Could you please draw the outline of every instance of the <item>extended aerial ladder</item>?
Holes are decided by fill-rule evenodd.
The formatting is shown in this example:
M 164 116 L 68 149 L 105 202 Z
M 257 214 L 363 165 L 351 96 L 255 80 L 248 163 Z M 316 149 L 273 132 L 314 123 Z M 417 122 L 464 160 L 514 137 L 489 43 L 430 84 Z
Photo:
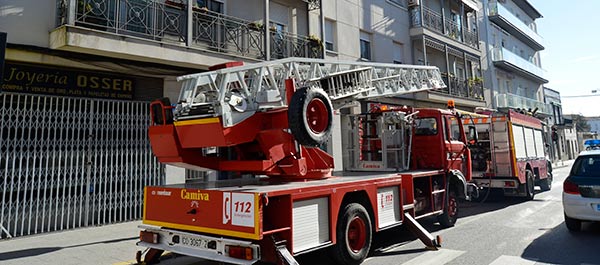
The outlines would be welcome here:
M 154 152 L 162 163 L 193 169 L 200 168 L 296 178 L 321 178 L 329 176 L 333 167 L 333 160 L 330 155 L 316 147 L 325 142 L 331 129 L 333 111 L 357 100 L 398 95 L 445 87 L 438 68 L 429 66 L 400 65 L 358 62 L 341 62 L 301 58 L 288 58 L 249 65 L 230 63 L 213 67 L 212 71 L 179 77 L 177 81 L 184 82 L 174 111 L 168 99 L 154 102 L 151 107 L 154 125 L 150 129 L 150 138 Z

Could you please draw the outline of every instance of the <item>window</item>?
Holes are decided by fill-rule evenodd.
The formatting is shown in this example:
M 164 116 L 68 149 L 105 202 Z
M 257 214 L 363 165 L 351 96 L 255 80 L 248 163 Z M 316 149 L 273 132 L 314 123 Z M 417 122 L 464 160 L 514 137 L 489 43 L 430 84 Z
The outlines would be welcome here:
M 404 7 L 406 8 L 407 6 L 406 0 L 386 0 L 394 4 L 399 6 Z
M 415 135 L 436 135 L 438 130 L 437 129 L 437 123 L 435 118 L 417 118 L 419 119 L 415 119 Z
M 196 2 L 199 8 L 200 7 L 205 7 L 211 11 L 219 13 L 223 13 L 223 3 L 218 1 L 212 0 L 197 0 Z
M 335 51 L 335 47 L 334 42 L 335 44 L 335 37 L 334 39 L 335 33 L 334 26 L 334 22 L 330 20 L 325 20 L 325 46 L 326 50 L 333 51 Z
M 600 173 L 600 156 L 596 155 L 591 155 L 589 156 L 582 156 L 577 159 L 574 164 L 572 168 L 571 175 L 579 176 L 596 177 L 600 176 L 599 171 Z
M 360 58 L 362 59 L 371 60 L 371 38 L 370 34 L 362 32 L 360 34 Z
M 393 50 L 394 55 L 393 59 L 393 63 L 398 64 L 402 64 L 404 60 L 403 59 L 403 53 L 404 45 L 401 43 L 394 42 L 394 52 Z

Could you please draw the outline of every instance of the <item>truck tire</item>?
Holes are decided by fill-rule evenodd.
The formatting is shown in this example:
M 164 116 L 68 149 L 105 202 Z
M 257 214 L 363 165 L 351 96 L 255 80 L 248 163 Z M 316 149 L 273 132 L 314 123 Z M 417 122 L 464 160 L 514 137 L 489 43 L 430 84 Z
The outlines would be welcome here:
M 547 191 L 551 190 L 552 186 L 553 177 L 552 173 L 548 173 L 548 174 L 547 178 L 544 179 L 539 182 L 541 190 L 543 191 Z
M 333 109 L 331 102 L 325 92 L 321 88 L 307 87 L 301 87 L 292 96 L 288 109 L 288 119 L 289 127 L 294 137 L 299 144 L 307 146 L 318 146 L 326 142 L 332 129 Z
M 532 171 L 528 169 L 526 171 L 526 181 L 525 186 L 526 200 L 533 200 L 535 195 L 534 186 L 535 188 L 534 176 Z
M 351 203 L 346 206 L 343 211 L 343 215 L 338 220 L 336 229 L 337 235 L 337 244 L 333 246 L 333 257 L 336 262 L 341 265 L 347 264 L 350 265 L 357 265 L 363 262 L 370 250 L 372 238 L 372 224 L 367 210 L 360 203 Z
M 457 196 L 455 191 L 450 191 L 445 201 L 444 210 L 442 214 L 437 216 L 438 221 L 442 227 L 446 228 L 454 226 L 457 220 L 459 207 L 458 200 Z
M 564 214 L 565 224 L 567 226 L 568 230 L 573 232 L 577 232 L 581 230 L 581 221 L 577 219 L 571 218 Z

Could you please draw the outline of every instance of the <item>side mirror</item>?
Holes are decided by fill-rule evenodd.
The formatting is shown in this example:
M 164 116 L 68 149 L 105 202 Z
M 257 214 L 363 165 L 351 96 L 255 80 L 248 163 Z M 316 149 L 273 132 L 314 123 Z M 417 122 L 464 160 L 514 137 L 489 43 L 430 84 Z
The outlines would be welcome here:
M 473 145 L 477 143 L 478 139 L 478 133 L 475 126 L 469 126 L 468 129 L 468 133 L 467 140 L 470 145 Z

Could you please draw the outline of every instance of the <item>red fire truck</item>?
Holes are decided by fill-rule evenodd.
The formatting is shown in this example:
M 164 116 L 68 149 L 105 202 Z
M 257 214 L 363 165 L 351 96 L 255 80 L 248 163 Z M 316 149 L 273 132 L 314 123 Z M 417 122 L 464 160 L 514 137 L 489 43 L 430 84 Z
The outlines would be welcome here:
M 534 186 L 539 186 L 542 191 L 551 190 L 552 178 L 551 166 L 547 159 L 545 141 L 543 134 L 543 123 L 538 119 L 530 115 L 511 110 L 498 111 L 482 110 L 475 114 L 463 115 L 463 126 L 475 126 L 478 133 L 478 142 L 474 145 L 470 146 L 473 166 L 473 183 L 485 189 L 490 188 L 490 194 L 498 195 L 521 196 L 530 200 L 534 198 Z
M 194 169 L 208 169 L 231 172 L 237 177 L 214 182 L 147 187 L 144 194 L 144 213 L 138 245 L 149 248 L 142 258 L 148 263 L 156 262 L 162 250 L 234 264 L 251 264 L 259 261 L 295 264 L 294 255 L 328 247 L 336 261 L 342 264 L 359 264 L 366 258 L 370 250 L 373 233 L 404 224 L 429 247 L 436 248 L 441 243 L 414 220 L 429 216 L 437 216 L 441 226 L 452 226 L 456 222 L 459 198 L 467 198 L 467 184 L 470 180 L 470 155 L 463 127 L 459 126 L 459 138 L 450 138 L 452 119 L 457 120 L 456 111 L 435 109 L 416 109 L 381 105 L 349 116 L 343 139 L 345 151 L 346 171 L 333 173 L 333 157 L 318 147 L 327 141 L 332 128 L 333 110 L 348 107 L 359 101 L 444 87 L 439 71 L 436 67 L 330 61 L 311 59 L 289 58 L 249 65 L 220 65 L 208 72 L 181 77 L 183 85 L 177 105 L 172 107 L 168 99 L 157 100 L 151 104 L 153 122 L 149 132 L 153 151 L 162 163 Z

